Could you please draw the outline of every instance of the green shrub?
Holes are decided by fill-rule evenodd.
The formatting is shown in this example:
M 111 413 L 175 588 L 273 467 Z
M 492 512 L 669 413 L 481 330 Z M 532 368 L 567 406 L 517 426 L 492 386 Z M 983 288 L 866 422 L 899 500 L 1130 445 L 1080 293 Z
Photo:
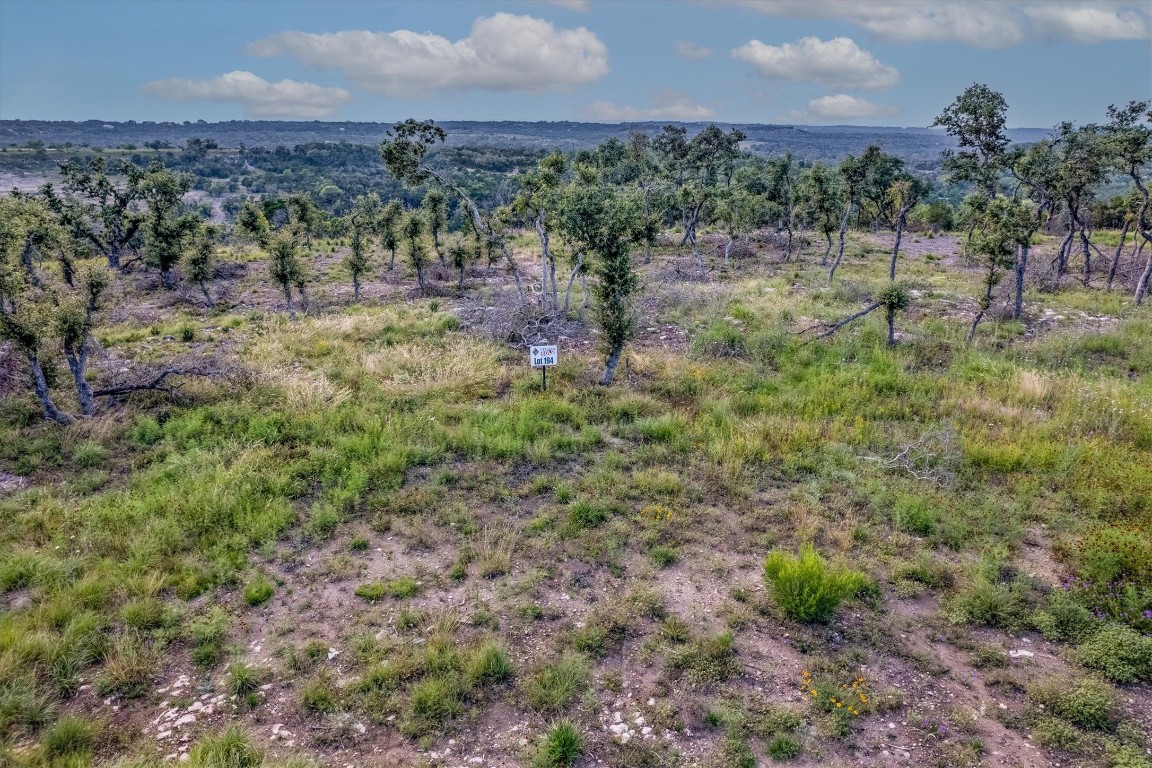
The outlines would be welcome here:
M 1033 736 L 1038 744 L 1066 751 L 1078 751 L 1082 743 L 1082 734 L 1074 727 L 1056 717 L 1046 717 L 1038 721 L 1033 727 Z
M 216 735 L 209 734 L 201 738 L 190 751 L 187 765 L 191 768 L 260 768 L 263 758 L 260 751 L 250 744 L 242 728 L 237 724 L 230 724 L 223 732 Z
M 1059 641 L 1079 641 L 1086 638 L 1099 628 L 1099 622 L 1088 608 L 1078 603 L 1064 590 L 1055 590 L 1047 597 L 1042 607 L 1033 612 L 1030 619 L 1032 626 L 1048 640 Z
M 65 716 L 45 730 L 42 739 L 42 743 L 45 753 L 51 757 L 91 753 L 95 744 L 96 730 L 94 725 L 81 717 L 71 716 Z
M 249 606 L 253 607 L 261 605 L 268 601 L 274 593 L 274 588 L 272 584 L 262 576 L 258 576 L 245 587 L 243 595 L 245 601 Z
M 1102 673 L 1113 682 L 1124 684 L 1152 680 L 1152 637 L 1143 636 L 1131 628 L 1111 623 L 1080 645 L 1077 655 L 1083 665 Z
M 540 744 L 532 762 L 533 768 L 566 768 L 574 763 L 583 753 L 583 741 L 577 726 L 570 721 L 565 720 L 552 725 Z
M 132 428 L 128 431 L 128 437 L 131 442 L 141 446 L 150 446 L 160 441 L 163 437 L 163 429 L 155 419 L 150 416 L 139 416 L 135 421 Z
M 563 709 L 573 700 L 584 693 L 589 685 L 591 668 L 585 657 L 577 653 L 567 651 L 555 661 L 536 670 L 529 679 L 526 688 L 526 694 L 530 705 L 533 709 L 544 712 L 557 712 Z
M 869 580 L 863 573 L 838 566 L 829 566 L 811 545 L 803 545 L 797 557 L 777 550 L 769 554 L 764 565 L 764 575 L 773 599 L 789 617 L 802 622 L 827 622 L 832 619 L 841 602 L 868 586 Z

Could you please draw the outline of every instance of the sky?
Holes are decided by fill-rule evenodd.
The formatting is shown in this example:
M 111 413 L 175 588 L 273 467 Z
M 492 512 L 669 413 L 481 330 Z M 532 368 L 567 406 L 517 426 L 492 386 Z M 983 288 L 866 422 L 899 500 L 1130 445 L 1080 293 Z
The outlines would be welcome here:
M 1005 94 L 1010 127 L 1050 127 L 1065 119 L 1079 123 L 1103 121 L 1107 105 L 1152 98 L 1152 0 L 881 0 L 387 0 L 0 0 L 0 119 L 155 121 L 258 119 L 393 121 L 405 119 L 620 122 L 637 120 L 844 125 L 926 126 L 968 85 L 979 82 Z

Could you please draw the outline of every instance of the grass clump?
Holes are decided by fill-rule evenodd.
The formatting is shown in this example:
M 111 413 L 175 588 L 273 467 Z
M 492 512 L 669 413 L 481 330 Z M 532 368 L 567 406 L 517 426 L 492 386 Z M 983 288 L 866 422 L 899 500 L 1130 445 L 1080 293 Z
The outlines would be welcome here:
M 389 596 L 399 599 L 405 599 L 413 597 L 419 593 L 419 583 L 413 577 L 402 577 L 386 582 L 372 582 L 356 587 L 355 595 L 369 602 L 377 602 Z
M 794 759 L 800 755 L 802 749 L 799 743 L 788 737 L 778 737 L 768 745 L 768 754 L 773 760 L 780 761 L 788 761 Z
M 1109 624 L 1079 646 L 1077 655 L 1081 663 L 1088 668 L 1099 671 L 1112 682 L 1126 684 L 1152 680 L 1152 637 L 1143 636 L 1131 628 L 1116 624 Z
M 257 692 L 263 683 L 263 675 L 258 668 L 239 661 L 231 664 L 228 669 L 228 676 L 227 689 L 230 694 L 243 699 Z
M 213 606 L 208 612 L 192 621 L 188 628 L 187 636 L 193 647 L 191 656 L 195 665 L 209 669 L 219 663 L 224 651 L 224 643 L 230 623 L 230 618 L 220 606 Z
M 975 580 L 955 596 L 950 607 L 950 614 L 953 621 L 960 624 L 971 624 L 1006 629 L 1018 626 L 1024 619 L 1028 607 L 1024 591 L 1019 585 L 1001 583 L 982 577 Z
M 199 740 L 190 752 L 187 764 L 192 768 L 259 768 L 263 761 L 263 754 L 250 743 L 243 729 L 238 724 L 231 724 L 219 735 L 207 735 Z
M 513 666 L 504 647 L 494 640 L 489 640 L 470 653 L 466 663 L 466 677 L 471 685 L 497 684 L 510 680 L 515 672 Z
M 256 578 L 245 587 L 243 594 L 246 604 L 251 607 L 255 607 L 264 604 L 271 598 L 274 593 L 274 587 L 268 580 L 261 576 Z
M 323 670 L 303 685 L 300 692 L 300 703 L 303 708 L 310 713 L 325 714 L 333 713 L 339 710 L 340 706 L 339 694 L 336 687 L 335 681 L 330 671 Z
M 530 706 L 537 711 L 546 712 L 559 712 L 575 699 L 586 691 L 589 685 L 591 669 L 589 663 L 582 654 L 569 651 L 563 654 L 555 661 L 545 665 L 536 670 L 527 683 L 525 692 Z
M 1049 711 L 1078 727 L 1087 730 L 1108 730 L 1114 723 L 1115 695 L 1111 687 L 1102 681 L 1092 678 L 1086 678 L 1078 682 L 1072 681 L 1061 681 L 1051 684 L 1039 686 L 1030 691 L 1030 697 Z
M 104 667 L 96 682 L 98 692 L 102 695 L 118 694 L 127 698 L 134 698 L 144 695 L 150 687 L 159 667 L 160 657 L 160 649 L 135 632 L 123 632 L 114 639 L 105 657 Z
M 90 722 L 82 717 L 70 716 L 65 716 L 46 729 L 42 738 L 42 744 L 45 754 L 53 758 L 88 754 L 94 749 L 96 738 L 96 727 Z
M 863 573 L 839 566 L 829 565 L 811 545 L 804 545 L 797 556 L 778 551 L 771 552 L 764 563 L 764 575 L 773 599 L 790 618 L 806 623 L 827 623 L 833 618 L 841 602 L 868 586 L 869 580 Z
M 698 686 L 702 686 L 721 682 L 739 674 L 740 666 L 735 658 L 734 637 L 730 632 L 723 632 L 715 637 L 696 640 L 683 648 L 672 652 L 669 658 L 672 667 L 684 671 L 691 683 Z
M 533 768 L 566 768 L 574 763 L 583 753 L 583 740 L 576 725 L 569 721 L 565 720 L 556 723 L 551 726 L 541 742 L 532 761 Z
M 417 736 L 433 732 L 463 712 L 462 696 L 465 692 L 457 675 L 450 673 L 439 673 L 424 678 L 414 683 L 409 690 L 409 700 L 406 713 L 400 727 L 402 732 L 410 736 Z

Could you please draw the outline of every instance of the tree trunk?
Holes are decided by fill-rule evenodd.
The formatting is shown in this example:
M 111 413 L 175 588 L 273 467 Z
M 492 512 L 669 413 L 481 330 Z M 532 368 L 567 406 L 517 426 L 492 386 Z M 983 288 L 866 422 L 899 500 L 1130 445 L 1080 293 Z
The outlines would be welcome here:
M 1023 299 L 1022 298 L 1030 249 L 1030 245 L 1023 245 L 1019 247 L 1015 268 L 1016 283 L 1015 287 L 1014 310 L 1014 319 L 1018 321 L 1022 319 L 1022 315 Z
M 725 245 L 724 252 L 724 265 L 727 267 L 730 261 L 730 253 L 734 243 L 735 236 L 730 235 L 729 239 Z
M 1135 304 L 1138 306 L 1142 304 L 1148 290 L 1150 280 L 1152 280 L 1152 250 L 1150 250 L 1144 270 L 1137 284 L 1135 295 Z
M 82 414 L 88 416 L 94 414 L 94 398 L 92 389 L 85 376 L 89 352 L 86 338 L 78 347 L 70 342 L 65 342 L 63 346 L 68 366 L 73 377 Z
M 582 291 L 581 319 L 583 319 L 589 303 L 589 294 L 587 286 L 586 273 L 581 271 L 580 276 Z
M 583 253 L 577 253 L 576 265 L 571 272 L 567 287 L 563 307 L 563 314 L 567 317 L 569 310 L 569 305 L 571 291 L 575 280 L 577 276 L 580 272 L 583 265 Z
M 21 252 L 21 262 L 25 272 L 32 286 L 39 288 L 43 286 L 35 270 L 32 259 L 32 255 L 35 250 L 33 239 L 34 235 L 30 235 L 25 238 L 24 245 Z
M 1090 241 L 1086 231 L 1086 224 L 1083 222 L 1079 222 L 1079 233 L 1084 259 L 1084 285 L 1089 285 L 1091 278 L 1091 258 Z
M 1071 244 L 1075 234 L 1074 224 L 1071 217 L 1071 213 L 1069 213 L 1069 230 L 1061 245 L 1057 259 L 1057 282 L 1067 273 L 1069 253 L 1071 248 Z
M 1118 268 L 1123 250 L 1130 227 L 1130 222 L 1126 220 L 1123 227 L 1120 240 L 1110 266 L 1106 283 L 1106 291 L 1110 293 L 1112 290 L 1113 284 Z
M 550 260 L 549 243 L 549 237 L 544 227 L 543 220 L 545 214 L 543 210 L 539 210 L 534 223 L 540 244 L 541 252 L 541 298 L 542 310 L 547 311 L 548 283 L 548 264 Z M 555 309 L 555 303 L 553 302 L 552 308 Z
M 119 243 L 114 242 L 109 244 L 108 248 L 106 249 L 107 253 L 108 266 L 112 269 L 119 270 L 121 265 L 121 247 Z
M 175 286 L 171 271 L 162 269 L 160 272 L 161 276 L 162 286 L 167 290 L 173 290 Z
M 34 392 L 41 405 L 45 419 L 66 425 L 72 423 L 73 417 L 59 409 L 52 399 L 38 356 L 33 352 L 26 352 L 26 358 L 32 375 Z
M 417 261 L 414 265 L 417 273 L 418 285 L 421 295 L 425 295 L 425 283 L 424 279 L 423 266 L 421 262 Z
M 354 302 L 359 302 L 360 294 L 360 283 L 358 275 L 353 274 L 354 296 Z
M 845 249 L 846 233 L 853 205 L 853 201 L 850 200 L 846 208 L 842 218 L 839 230 L 839 246 L 838 255 L 829 269 L 829 280 L 831 283 L 834 279 L 835 273 L 843 258 Z
M 894 322 L 895 316 L 895 308 L 889 305 L 886 309 L 886 317 L 888 329 L 888 335 L 887 342 L 888 346 L 893 346 L 895 343 Z
M 825 231 L 825 235 L 827 243 L 826 249 L 821 260 L 821 266 L 827 266 L 831 250 L 833 246 L 833 243 L 830 231 Z
M 285 296 L 286 302 L 286 307 L 291 320 L 296 320 L 297 318 L 292 302 L 291 285 L 287 283 L 282 283 L 282 290 Z
M 391 255 L 388 271 L 390 272 L 394 271 L 394 267 L 396 258 L 396 249 L 394 246 L 390 249 Z
M 599 382 L 601 386 L 608 386 L 612 383 L 616 369 L 619 363 L 624 347 L 621 343 L 612 349 L 607 359 L 605 371 Z
M 214 307 L 214 303 L 211 297 L 203 279 L 199 280 L 199 285 L 209 307 L 210 308 Z
M 985 310 L 981 309 L 974 319 L 967 336 L 967 344 L 971 345 L 973 341 L 977 328 L 985 313 Z
M 898 256 L 904 227 L 906 223 L 906 209 L 902 208 L 898 216 L 895 235 L 895 242 L 890 265 L 890 281 L 895 281 Z

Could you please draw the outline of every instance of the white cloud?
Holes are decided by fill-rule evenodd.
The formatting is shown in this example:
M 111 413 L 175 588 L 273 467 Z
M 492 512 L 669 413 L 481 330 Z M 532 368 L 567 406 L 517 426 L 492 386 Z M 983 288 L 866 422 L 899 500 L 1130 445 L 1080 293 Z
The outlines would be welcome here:
M 474 89 L 537 91 L 594 82 L 609 73 L 607 47 L 587 28 L 557 29 L 549 22 L 528 16 L 499 13 L 474 20 L 469 37 L 454 42 L 435 34 L 409 31 L 377 32 L 355 30 L 321 34 L 287 31 L 247 45 L 248 54 L 265 57 L 287 55 L 319 68 L 336 68 L 356 86 L 384 96 L 419 97 L 431 91 L 456 91 Z
M 645 109 L 627 105 L 619 105 L 610 101 L 596 101 L 586 109 L 587 116 L 594 120 L 606 122 L 644 121 L 653 120 L 666 120 L 690 122 L 710 119 L 715 115 L 714 110 L 694 102 L 685 94 L 672 90 L 663 90 L 653 98 L 654 107 Z
M 149 82 L 142 86 L 143 90 L 169 100 L 180 101 L 205 101 L 237 103 L 243 105 L 247 116 L 257 118 L 295 117 L 316 119 L 333 115 L 337 109 L 352 100 L 352 94 L 345 89 L 283 79 L 273 84 L 248 71 L 233 71 L 209 80 L 172 78 Z
M 1105 0 L 1018 0 L 1012 1 L 972 0 L 881 0 L 874 2 L 831 0 L 718 0 L 724 4 L 740 6 L 776 16 L 791 18 L 844 20 L 854 24 L 879 38 L 902 42 L 958 42 L 985 48 L 1005 48 L 1039 38 L 1080 43 L 1152 38 L 1152 15 L 1148 3 Z
M 711 48 L 700 46 L 687 41 L 675 41 L 675 51 L 677 56 L 690 59 L 703 59 L 712 56 L 713 52 Z
M 569 10 L 581 13 L 587 13 L 590 9 L 590 0 L 543 0 L 543 2 L 553 5 L 563 7 Z
M 853 120 L 866 117 L 888 117 L 898 114 L 899 110 L 893 106 L 877 104 L 864 99 L 846 94 L 837 94 L 817 98 L 808 102 L 807 110 L 793 111 L 781 116 L 780 121 L 787 123 L 822 123 Z
M 731 55 L 754 66 L 763 79 L 791 82 L 811 82 L 839 88 L 881 89 L 891 87 L 899 82 L 900 74 L 895 68 L 881 63 L 870 53 L 862 49 L 850 38 L 840 37 L 825 41 L 815 37 L 805 37 L 795 42 L 772 47 L 756 39 L 731 51 Z
M 1078 41 L 1084 43 L 1096 43 L 1113 40 L 1139 40 L 1152 38 L 1152 19 L 1146 9 L 1142 12 L 1133 8 L 1120 8 L 1099 4 L 1042 4 L 1024 8 L 1024 13 L 1032 22 L 1038 34 L 1046 39 Z

